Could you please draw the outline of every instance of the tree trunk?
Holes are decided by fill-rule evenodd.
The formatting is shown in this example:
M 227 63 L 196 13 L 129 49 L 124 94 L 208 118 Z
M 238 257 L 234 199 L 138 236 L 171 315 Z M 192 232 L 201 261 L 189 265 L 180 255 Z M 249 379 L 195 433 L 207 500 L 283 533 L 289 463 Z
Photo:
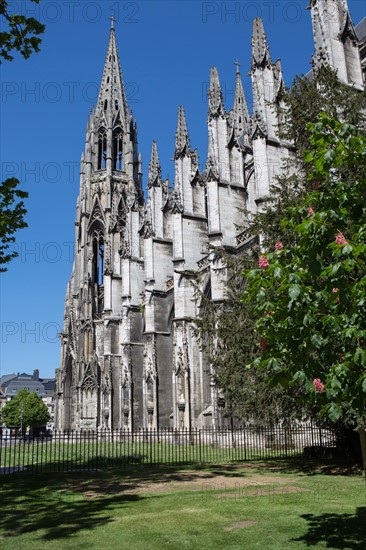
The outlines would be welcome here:
M 362 459 L 364 472 L 366 478 L 366 430 L 364 429 L 359 429 L 360 440 L 362 453 Z

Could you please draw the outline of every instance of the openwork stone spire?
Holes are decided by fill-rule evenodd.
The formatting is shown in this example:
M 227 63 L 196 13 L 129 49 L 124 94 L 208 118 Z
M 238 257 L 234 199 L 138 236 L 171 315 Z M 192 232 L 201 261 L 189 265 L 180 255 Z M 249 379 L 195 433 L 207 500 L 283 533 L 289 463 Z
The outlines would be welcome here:
M 181 156 L 189 155 L 190 151 L 190 146 L 189 137 L 187 129 L 186 120 L 183 106 L 180 106 L 178 113 L 178 122 L 176 136 L 175 149 L 175 153 L 174 158 L 177 159 Z
M 104 112 L 108 118 L 108 114 L 113 114 L 113 116 L 119 112 L 121 117 L 122 122 L 127 121 L 130 115 L 125 92 L 122 74 L 116 40 L 114 24 L 114 18 L 111 18 L 111 27 L 108 48 L 100 88 L 96 112 L 100 114 Z
M 217 69 L 214 67 L 212 67 L 210 73 L 210 84 L 208 93 L 209 113 L 210 118 L 225 114 L 225 110 L 224 106 L 223 99 L 219 77 Z
M 156 186 L 160 186 L 162 182 L 161 173 L 161 169 L 159 161 L 158 154 L 157 145 L 155 141 L 153 141 L 152 144 L 151 160 L 150 161 L 148 175 L 148 187 Z

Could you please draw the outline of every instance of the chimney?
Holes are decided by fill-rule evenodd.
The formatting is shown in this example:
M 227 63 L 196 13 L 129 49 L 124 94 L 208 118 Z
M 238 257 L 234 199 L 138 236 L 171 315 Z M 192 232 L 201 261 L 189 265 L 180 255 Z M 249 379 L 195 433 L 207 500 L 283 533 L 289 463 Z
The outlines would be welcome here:
M 34 369 L 33 373 L 33 377 L 35 380 L 39 380 L 39 369 Z

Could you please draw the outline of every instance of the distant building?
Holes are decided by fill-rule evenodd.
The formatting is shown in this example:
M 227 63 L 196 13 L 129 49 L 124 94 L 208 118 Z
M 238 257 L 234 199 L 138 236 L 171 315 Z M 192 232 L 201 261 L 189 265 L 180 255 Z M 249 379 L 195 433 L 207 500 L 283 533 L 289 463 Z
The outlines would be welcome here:
M 55 379 L 45 378 L 39 378 L 39 369 L 35 369 L 32 375 L 26 373 L 10 374 L 5 375 L 0 378 L 0 409 L 4 407 L 7 401 L 9 401 L 14 398 L 21 389 L 25 389 L 40 396 L 47 407 L 50 415 L 50 420 L 47 425 L 47 428 L 52 430 L 54 428 L 55 406 Z
M 0 411 L 1 413 L 1 409 L 5 406 L 7 400 L 6 397 L 5 393 L 0 389 Z M 1 425 L 1 415 L 0 417 L 0 427 Z
M 45 395 L 42 399 L 46 405 L 50 416 L 50 420 L 47 424 L 47 429 L 53 430 L 55 422 L 55 393 L 56 383 L 55 379 L 39 379 L 42 381 L 45 391 Z

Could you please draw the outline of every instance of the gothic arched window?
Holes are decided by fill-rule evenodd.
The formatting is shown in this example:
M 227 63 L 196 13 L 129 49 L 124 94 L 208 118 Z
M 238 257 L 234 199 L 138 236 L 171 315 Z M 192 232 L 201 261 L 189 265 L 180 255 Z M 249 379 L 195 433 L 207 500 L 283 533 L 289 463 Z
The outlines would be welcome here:
M 92 234 L 93 254 L 93 266 L 92 270 L 93 276 L 93 282 L 98 285 L 98 287 L 103 285 L 104 259 L 104 239 L 103 230 L 100 228 L 95 228 Z
M 113 133 L 113 163 L 112 161 L 113 170 L 123 170 L 123 134 L 121 128 L 116 128 Z
M 105 170 L 106 168 L 107 152 L 107 136 L 106 132 L 104 128 L 103 128 L 99 131 L 98 140 L 98 165 L 97 169 L 100 170 Z

